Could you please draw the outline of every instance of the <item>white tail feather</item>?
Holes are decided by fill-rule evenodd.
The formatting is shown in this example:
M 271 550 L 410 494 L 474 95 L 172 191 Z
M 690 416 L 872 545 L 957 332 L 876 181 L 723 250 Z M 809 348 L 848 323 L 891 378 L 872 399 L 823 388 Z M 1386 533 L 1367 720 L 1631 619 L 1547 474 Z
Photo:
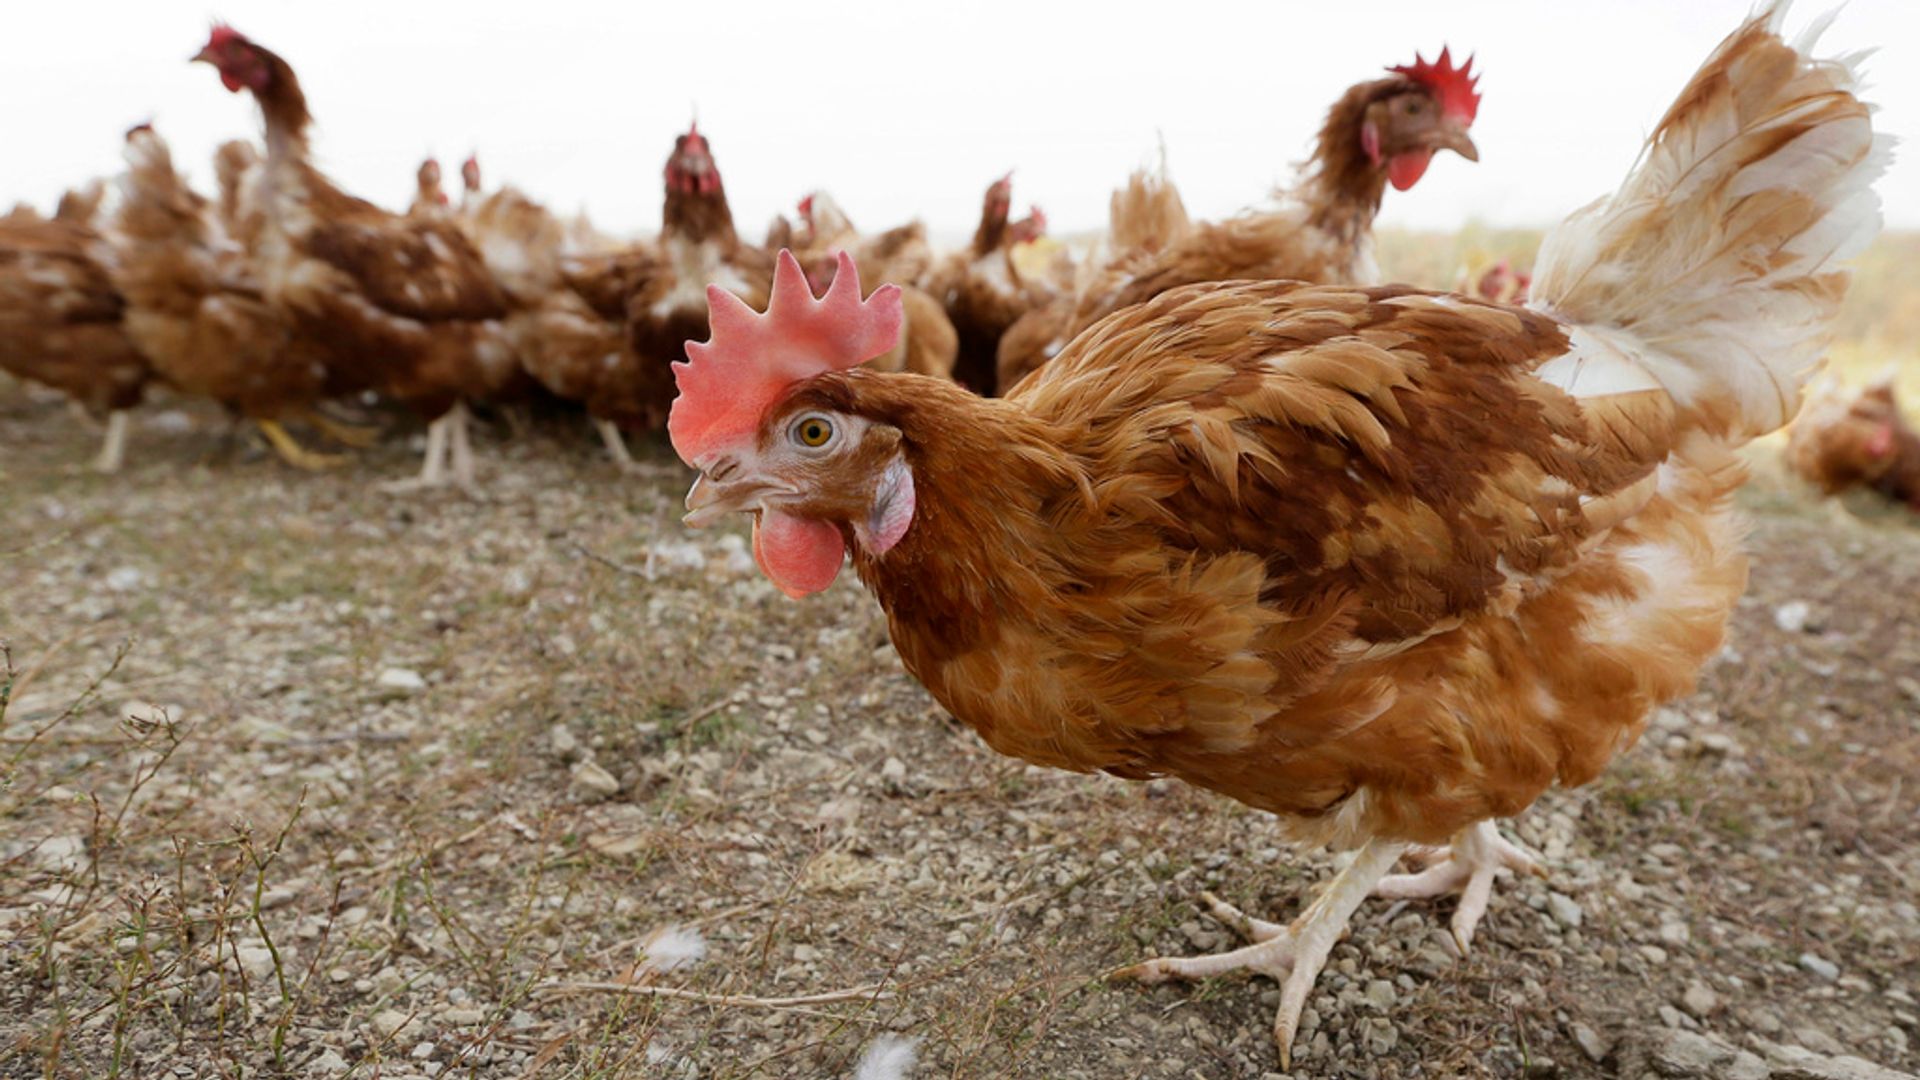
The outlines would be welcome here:
M 1818 20 L 1790 46 L 1779 35 L 1787 4 L 1780 3 L 1752 17 L 1721 44 L 1676 99 L 1618 192 L 1577 212 L 1546 238 L 1536 263 L 1531 305 L 1608 338 L 1665 388 L 1691 422 L 1726 438 L 1747 439 L 1783 427 L 1797 408 L 1801 388 L 1824 354 L 1849 275 L 1841 263 L 1871 243 L 1880 225 L 1879 201 L 1870 184 L 1885 168 L 1890 140 L 1873 135 L 1868 107 L 1855 96 L 1858 56 L 1819 61 L 1808 53 L 1832 16 Z

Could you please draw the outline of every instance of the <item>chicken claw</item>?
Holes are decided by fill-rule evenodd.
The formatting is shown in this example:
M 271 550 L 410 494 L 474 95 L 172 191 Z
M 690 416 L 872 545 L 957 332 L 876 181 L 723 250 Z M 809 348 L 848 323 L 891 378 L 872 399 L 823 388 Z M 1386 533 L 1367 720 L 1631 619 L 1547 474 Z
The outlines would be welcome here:
M 378 444 L 381 433 L 377 427 L 364 427 L 343 423 L 316 409 L 306 411 L 305 417 L 311 425 L 328 438 L 343 445 L 357 449 L 368 449 Z
M 1254 919 L 1209 893 L 1202 897 L 1213 916 L 1254 942 L 1246 946 L 1217 955 L 1188 958 L 1156 958 L 1118 970 L 1114 975 L 1152 985 L 1171 978 L 1200 979 L 1236 971 L 1268 975 L 1282 983 L 1282 998 L 1273 1029 L 1284 1070 L 1291 1068 L 1291 1047 L 1308 994 L 1355 911 L 1402 853 L 1405 845 L 1397 842 L 1375 840 L 1368 843 L 1349 866 L 1338 874 L 1292 923 L 1285 925 Z
M 1545 873 L 1535 859 L 1523 849 L 1502 837 L 1491 821 L 1482 821 L 1457 833 L 1446 857 L 1417 873 L 1387 876 L 1374 885 L 1373 896 L 1395 899 L 1425 899 L 1457 892 L 1460 898 L 1450 926 L 1461 955 L 1465 957 L 1479 922 L 1486 911 L 1495 875 L 1502 870 L 1545 877 Z
M 258 420 L 256 425 L 272 447 L 284 461 L 297 468 L 310 471 L 320 471 L 338 467 L 346 463 L 348 459 L 342 456 L 324 454 L 308 450 L 300 445 L 276 420 Z

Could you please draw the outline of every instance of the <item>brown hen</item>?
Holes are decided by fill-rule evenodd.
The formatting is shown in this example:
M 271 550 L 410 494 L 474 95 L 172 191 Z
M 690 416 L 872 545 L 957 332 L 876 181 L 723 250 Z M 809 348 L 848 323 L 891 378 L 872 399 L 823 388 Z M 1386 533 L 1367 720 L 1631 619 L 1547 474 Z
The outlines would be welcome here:
M 1565 221 L 1539 252 L 1532 310 L 1413 289 L 1248 281 L 1180 287 L 1097 323 L 1005 400 L 985 400 L 942 381 L 848 369 L 891 345 L 900 323 L 897 292 L 840 285 L 816 302 L 787 259 L 764 317 L 728 299 L 715 307 L 712 341 L 689 348 L 669 429 L 680 456 L 703 473 L 688 496 L 690 525 L 751 510 L 757 562 L 790 595 L 825 589 L 848 555 L 882 606 L 904 665 L 993 748 L 1037 764 L 1137 778 L 1173 776 L 1274 813 L 1297 834 L 1360 851 L 1291 925 L 1256 920 L 1209 898 L 1214 913 L 1254 943 L 1215 957 L 1151 960 L 1128 970 L 1145 981 L 1254 971 L 1283 981 L 1275 1032 L 1284 1062 L 1306 997 L 1334 942 L 1364 898 L 1459 895 L 1452 934 L 1469 944 L 1498 872 L 1535 866 L 1492 822 L 1522 810 L 1551 785 L 1586 783 L 1639 734 L 1652 707 L 1686 692 L 1718 645 L 1747 573 L 1729 500 L 1744 474 L 1735 447 L 1788 421 L 1802 378 L 1822 354 L 1849 277 L 1840 264 L 1878 231 L 1873 179 L 1885 163 L 1848 61 L 1815 60 L 1780 38 L 1778 8 L 1741 25 L 1685 87 L 1619 192 Z M 1425 872 L 1388 876 L 1408 846 L 1452 842 Z
M 1330 108 L 1302 177 L 1270 202 L 1223 221 L 1194 224 L 1159 246 L 1129 245 L 1117 237 L 1109 260 L 1091 269 L 1075 300 L 1056 300 L 1030 317 L 1030 324 L 1013 331 L 996 357 L 997 376 L 1003 392 L 1058 351 L 1077 334 L 1105 315 L 1184 284 L 1245 279 L 1371 284 L 1380 280 L 1373 253 L 1372 224 L 1388 186 L 1407 191 L 1424 175 L 1434 153 L 1444 149 L 1477 161 L 1477 150 L 1468 133 L 1479 108 L 1471 61 L 1456 69 L 1444 48 L 1438 60 L 1391 68 L 1390 76 L 1354 85 Z
M 451 480 L 469 488 L 475 482 L 465 403 L 511 395 L 527 383 L 502 326 L 508 303 L 474 247 L 452 221 L 404 218 L 340 191 L 310 163 L 307 134 L 311 119 L 295 71 L 279 56 L 224 25 L 216 27 L 196 60 L 214 65 L 228 90 L 251 92 L 263 112 L 266 152 L 259 184 L 260 237 L 254 245 L 263 296 L 291 325 L 295 334 L 325 359 L 330 379 L 336 386 L 369 386 L 430 421 L 425 459 L 419 478 L 396 487 L 438 486 Z

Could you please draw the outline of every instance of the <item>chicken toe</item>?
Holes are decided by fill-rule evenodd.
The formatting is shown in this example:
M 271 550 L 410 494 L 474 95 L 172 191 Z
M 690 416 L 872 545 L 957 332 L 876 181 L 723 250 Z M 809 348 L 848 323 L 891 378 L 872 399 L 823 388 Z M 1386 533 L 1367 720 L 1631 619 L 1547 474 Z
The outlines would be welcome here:
M 314 452 L 303 447 L 275 420 L 258 420 L 256 425 L 271 446 L 284 461 L 296 468 L 309 471 L 321 471 L 342 466 L 348 462 L 347 457 Z
M 1451 921 L 1451 932 L 1462 955 L 1466 954 L 1480 919 L 1485 915 L 1495 875 L 1502 870 L 1544 876 L 1544 872 L 1529 853 L 1501 836 L 1491 821 L 1482 821 L 1459 832 L 1445 857 L 1417 873 L 1387 876 L 1374 885 L 1373 895 L 1393 899 L 1423 899 L 1458 893 L 1459 902 Z
M 1220 954 L 1188 958 L 1170 957 L 1153 959 L 1121 969 L 1115 976 L 1152 984 L 1171 979 L 1202 979 L 1238 971 L 1267 975 L 1282 982 L 1282 998 L 1273 1029 L 1284 1069 L 1291 1066 L 1291 1047 L 1308 994 L 1355 911 L 1403 852 L 1403 843 L 1377 840 L 1369 842 L 1347 868 L 1339 873 L 1293 922 L 1284 926 L 1252 918 L 1208 893 L 1205 899 L 1211 913 L 1255 943 Z

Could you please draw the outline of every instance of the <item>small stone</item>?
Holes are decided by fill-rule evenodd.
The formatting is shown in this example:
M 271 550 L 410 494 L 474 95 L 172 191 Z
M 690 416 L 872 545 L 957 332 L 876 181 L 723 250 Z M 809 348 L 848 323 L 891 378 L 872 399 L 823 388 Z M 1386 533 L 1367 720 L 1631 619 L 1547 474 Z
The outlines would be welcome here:
M 350 1067 L 344 1058 L 335 1050 L 328 1048 L 309 1062 L 307 1068 L 310 1073 L 334 1075 L 348 1072 Z
M 514 1011 L 509 1018 L 508 1027 L 517 1030 L 522 1030 L 532 1027 L 537 1021 L 535 1016 L 523 1009 Z
M 1818 1054 L 1830 1057 L 1844 1055 L 1847 1049 L 1833 1037 L 1820 1029 L 1809 1026 L 1803 1026 L 1793 1030 L 1792 1036 L 1804 1048 Z
M 1801 954 L 1797 961 L 1800 967 L 1821 980 L 1831 982 L 1837 980 L 1840 974 L 1840 968 L 1833 963 L 1811 952 Z
M 1685 946 L 1690 940 L 1690 928 L 1683 922 L 1674 921 L 1662 924 L 1658 931 L 1658 936 L 1663 944 L 1669 946 Z
M 1547 909 L 1554 921 L 1565 929 L 1577 929 L 1581 927 L 1584 915 L 1583 910 L 1579 903 L 1568 896 L 1557 892 L 1549 892 L 1547 899 Z
M 1686 1026 L 1686 1019 L 1683 1013 L 1671 1006 L 1664 1004 L 1658 1007 L 1657 1012 L 1662 1023 L 1668 1028 L 1679 1029 Z
M 341 967 L 334 967 L 329 970 L 328 975 L 329 981 L 336 984 L 341 984 L 349 982 L 353 977 L 351 973 L 348 969 Z
M 563 762 L 571 763 L 581 757 L 581 747 L 576 737 L 569 727 L 563 724 L 556 724 L 549 730 L 549 747 L 554 757 Z
M 817 962 L 821 957 L 820 951 L 815 947 L 805 944 L 797 944 L 793 950 L 793 958 L 796 963 L 803 964 L 811 964 Z
M 31 858 L 36 869 L 51 873 L 67 873 L 80 870 L 87 865 L 86 842 L 84 837 L 77 835 L 48 837 L 33 846 Z
M 1374 1056 L 1384 1056 L 1392 1052 L 1397 1045 L 1398 1039 L 1398 1030 L 1391 1021 L 1383 1018 L 1375 1018 L 1368 1020 L 1364 1029 L 1363 1039 L 1366 1050 Z
M 480 1008 L 470 1007 L 454 1007 L 444 1010 L 441 1014 L 441 1019 L 450 1026 L 461 1027 L 478 1026 L 486 1021 L 486 1011 Z
M 406 1036 L 417 1033 L 421 1026 L 418 1019 L 406 1012 L 395 1009 L 386 1009 L 375 1013 L 369 1020 L 369 1026 L 380 1039 L 391 1039 L 397 1041 Z
M 570 788 L 575 795 L 588 802 L 605 800 L 617 794 L 620 789 L 619 781 L 603 768 L 591 761 L 577 763 L 572 770 Z
M 1575 1043 L 1589 1060 L 1596 1064 L 1603 1062 L 1611 1049 L 1611 1044 L 1593 1028 L 1583 1023 L 1574 1023 L 1569 1030 Z
M 275 958 L 270 950 L 262 946 L 240 946 L 235 948 L 234 955 L 239 968 L 251 979 L 257 982 L 266 982 L 275 976 Z
M 888 785 L 896 788 L 904 784 L 907 774 L 906 766 L 899 758 L 889 756 L 884 762 L 881 769 L 881 778 Z
M 1658 946 L 1648 944 L 1639 946 L 1638 951 L 1647 962 L 1657 966 L 1666 964 L 1670 955 L 1663 949 Z
M 389 697 L 406 697 L 422 692 L 427 688 L 426 680 L 418 672 L 408 669 L 395 667 L 386 669 L 380 672 L 376 679 L 376 686 Z
M 145 581 L 145 574 L 135 567 L 119 567 L 110 572 L 106 577 L 106 584 L 109 589 L 118 592 L 128 592 L 139 588 Z
M 1393 984 L 1386 980 L 1376 979 L 1368 982 L 1365 991 L 1365 999 L 1374 1008 L 1382 1012 L 1387 1012 L 1393 1009 L 1398 1000 L 1398 994 Z
M 1704 1020 L 1717 1010 L 1719 1003 L 1716 993 L 1703 982 L 1695 980 L 1689 983 L 1680 999 L 1681 1006 L 1690 1014 L 1699 1019 Z
M 432 1041 L 422 1041 L 413 1047 L 409 1057 L 418 1060 L 425 1060 L 431 1058 L 437 1049 Z
M 1795 600 L 1781 605 L 1774 610 L 1774 620 L 1777 627 L 1785 633 L 1801 633 L 1808 629 L 1811 609 L 1807 602 Z

